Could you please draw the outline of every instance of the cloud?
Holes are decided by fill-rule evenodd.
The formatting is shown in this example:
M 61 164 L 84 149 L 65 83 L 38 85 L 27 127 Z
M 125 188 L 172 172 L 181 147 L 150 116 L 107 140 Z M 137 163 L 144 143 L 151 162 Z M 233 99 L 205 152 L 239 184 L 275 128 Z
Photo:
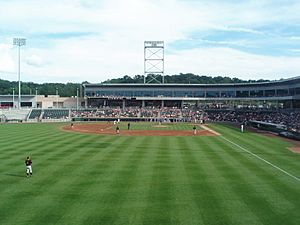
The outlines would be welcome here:
M 267 56 L 251 54 L 229 48 L 207 48 L 205 49 L 197 49 L 180 51 L 173 55 L 168 57 L 169 59 L 166 64 L 166 66 L 170 72 L 170 74 L 177 73 L 180 71 L 190 72 L 202 75 L 221 76 L 237 77 L 248 80 L 249 79 L 261 79 L 263 78 L 272 80 L 289 77 L 298 76 L 300 69 L 300 57 L 279 57 Z
M 2 71 L 0 74 L 3 73 L 10 74 L 15 72 L 15 65 L 11 52 L 12 46 L 7 44 L 1 44 L 0 42 L 0 71 Z
M 217 30 L 229 31 L 229 32 L 233 31 L 234 32 L 241 32 L 254 34 L 263 35 L 264 33 L 260 31 L 252 29 L 240 27 L 228 27 L 224 26 L 226 27 L 216 27 Z
M 300 49 L 289 49 L 289 51 L 296 53 L 300 53 Z
M 233 74 L 238 77 L 248 76 L 252 75 L 261 78 L 275 79 L 274 74 L 282 76 L 297 75 L 299 60 L 289 49 L 296 49 L 300 48 L 295 43 L 300 34 L 295 28 L 300 22 L 299 10 L 300 4 L 297 0 L 286 3 L 268 0 L 258 1 L 243 1 L 239 3 L 235 1 L 193 1 L 167 0 L 163 1 L 155 0 L 104 0 L 100 1 L 86 0 L 46 0 L 42 1 L 30 0 L 26 1 L 14 0 L 12 1 L 0 1 L 0 45 L 6 46 L 5 50 L 0 47 L 0 71 L 9 72 L 1 76 L 8 79 L 14 79 L 10 73 L 16 72 L 16 53 L 10 45 L 13 37 L 21 35 L 27 37 L 27 45 L 22 48 L 22 78 L 27 81 L 46 82 L 54 81 L 67 82 L 79 82 L 86 80 L 93 82 L 99 82 L 109 78 L 127 75 L 143 74 L 143 41 L 148 40 L 164 40 L 166 45 L 165 70 L 166 74 L 193 72 L 198 74 L 225 75 Z M 291 52 L 291 55 L 275 56 L 275 52 L 278 47 L 273 34 L 277 35 L 288 26 L 290 31 L 281 35 L 288 37 L 280 40 L 281 44 L 280 48 L 289 48 L 284 52 Z M 290 46 L 291 41 L 294 45 Z
M 292 36 L 288 38 L 292 40 L 299 41 L 300 40 L 300 36 Z
M 36 55 L 32 55 L 26 59 L 26 63 L 31 66 L 34 66 L 39 67 L 43 65 L 43 61 L 42 60 L 39 56 Z

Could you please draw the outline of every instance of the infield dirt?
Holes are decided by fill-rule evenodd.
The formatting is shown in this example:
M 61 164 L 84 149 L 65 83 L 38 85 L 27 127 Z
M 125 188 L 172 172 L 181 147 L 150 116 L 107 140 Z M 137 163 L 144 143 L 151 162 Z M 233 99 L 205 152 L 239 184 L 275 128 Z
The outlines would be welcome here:
M 197 132 L 195 135 L 193 130 L 120 130 L 120 134 L 118 135 L 127 136 L 216 136 L 217 134 L 210 130 L 197 130 Z M 95 124 L 76 124 L 72 126 L 68 125 L 62 127 L 63 130 L 84 133 L 98 134 L 109 135 L 116 135 L 116 131 L 114 130 L 114 126 L 110 124 L 101 124 L 97 123 Z

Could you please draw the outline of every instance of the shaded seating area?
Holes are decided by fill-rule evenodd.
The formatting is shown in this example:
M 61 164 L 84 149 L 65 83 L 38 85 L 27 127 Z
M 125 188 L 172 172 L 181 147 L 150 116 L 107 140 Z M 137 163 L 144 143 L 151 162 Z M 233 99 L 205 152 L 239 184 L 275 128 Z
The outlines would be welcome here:
M 44 110 L 43 114 L 42 119 L 68 119 L 69 117 L 69 109 L 44 109 Z
M 40 118 L 42 111 L 41 109 L 32 109 L 28 118 L 29 119 L 36 119 Z

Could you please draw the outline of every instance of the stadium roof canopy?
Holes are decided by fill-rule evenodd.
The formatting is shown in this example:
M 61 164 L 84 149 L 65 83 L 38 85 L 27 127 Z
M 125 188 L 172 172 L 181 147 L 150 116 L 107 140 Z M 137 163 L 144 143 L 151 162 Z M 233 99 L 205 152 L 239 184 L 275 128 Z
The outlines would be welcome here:
M 88 84 L 84 84 L 84 86 L 90 88 L 102 86 L 103 87 L 107 86 L 114 87 L 203 87 L 241 87 L 262 86 L 267 86 L 282 85 L 286 85 L 291 84 L 300 83 L 300 76 L 295 77 L 291 78 L 264 82 L 259 82 L 239 83 L 230 83 L 210 84 L 189 84 L 169 83 L 159 84 L 149 83 L 143 84 L 145 83 L 100 83 Z

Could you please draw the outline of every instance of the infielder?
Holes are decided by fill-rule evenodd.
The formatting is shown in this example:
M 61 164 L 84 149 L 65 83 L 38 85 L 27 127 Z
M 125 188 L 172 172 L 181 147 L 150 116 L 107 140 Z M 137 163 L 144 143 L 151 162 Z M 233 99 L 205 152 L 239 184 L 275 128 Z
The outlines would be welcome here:
M 195 136 L 197 133 L 197 129 L 195 124 L 193 127 L 193 132 Z

